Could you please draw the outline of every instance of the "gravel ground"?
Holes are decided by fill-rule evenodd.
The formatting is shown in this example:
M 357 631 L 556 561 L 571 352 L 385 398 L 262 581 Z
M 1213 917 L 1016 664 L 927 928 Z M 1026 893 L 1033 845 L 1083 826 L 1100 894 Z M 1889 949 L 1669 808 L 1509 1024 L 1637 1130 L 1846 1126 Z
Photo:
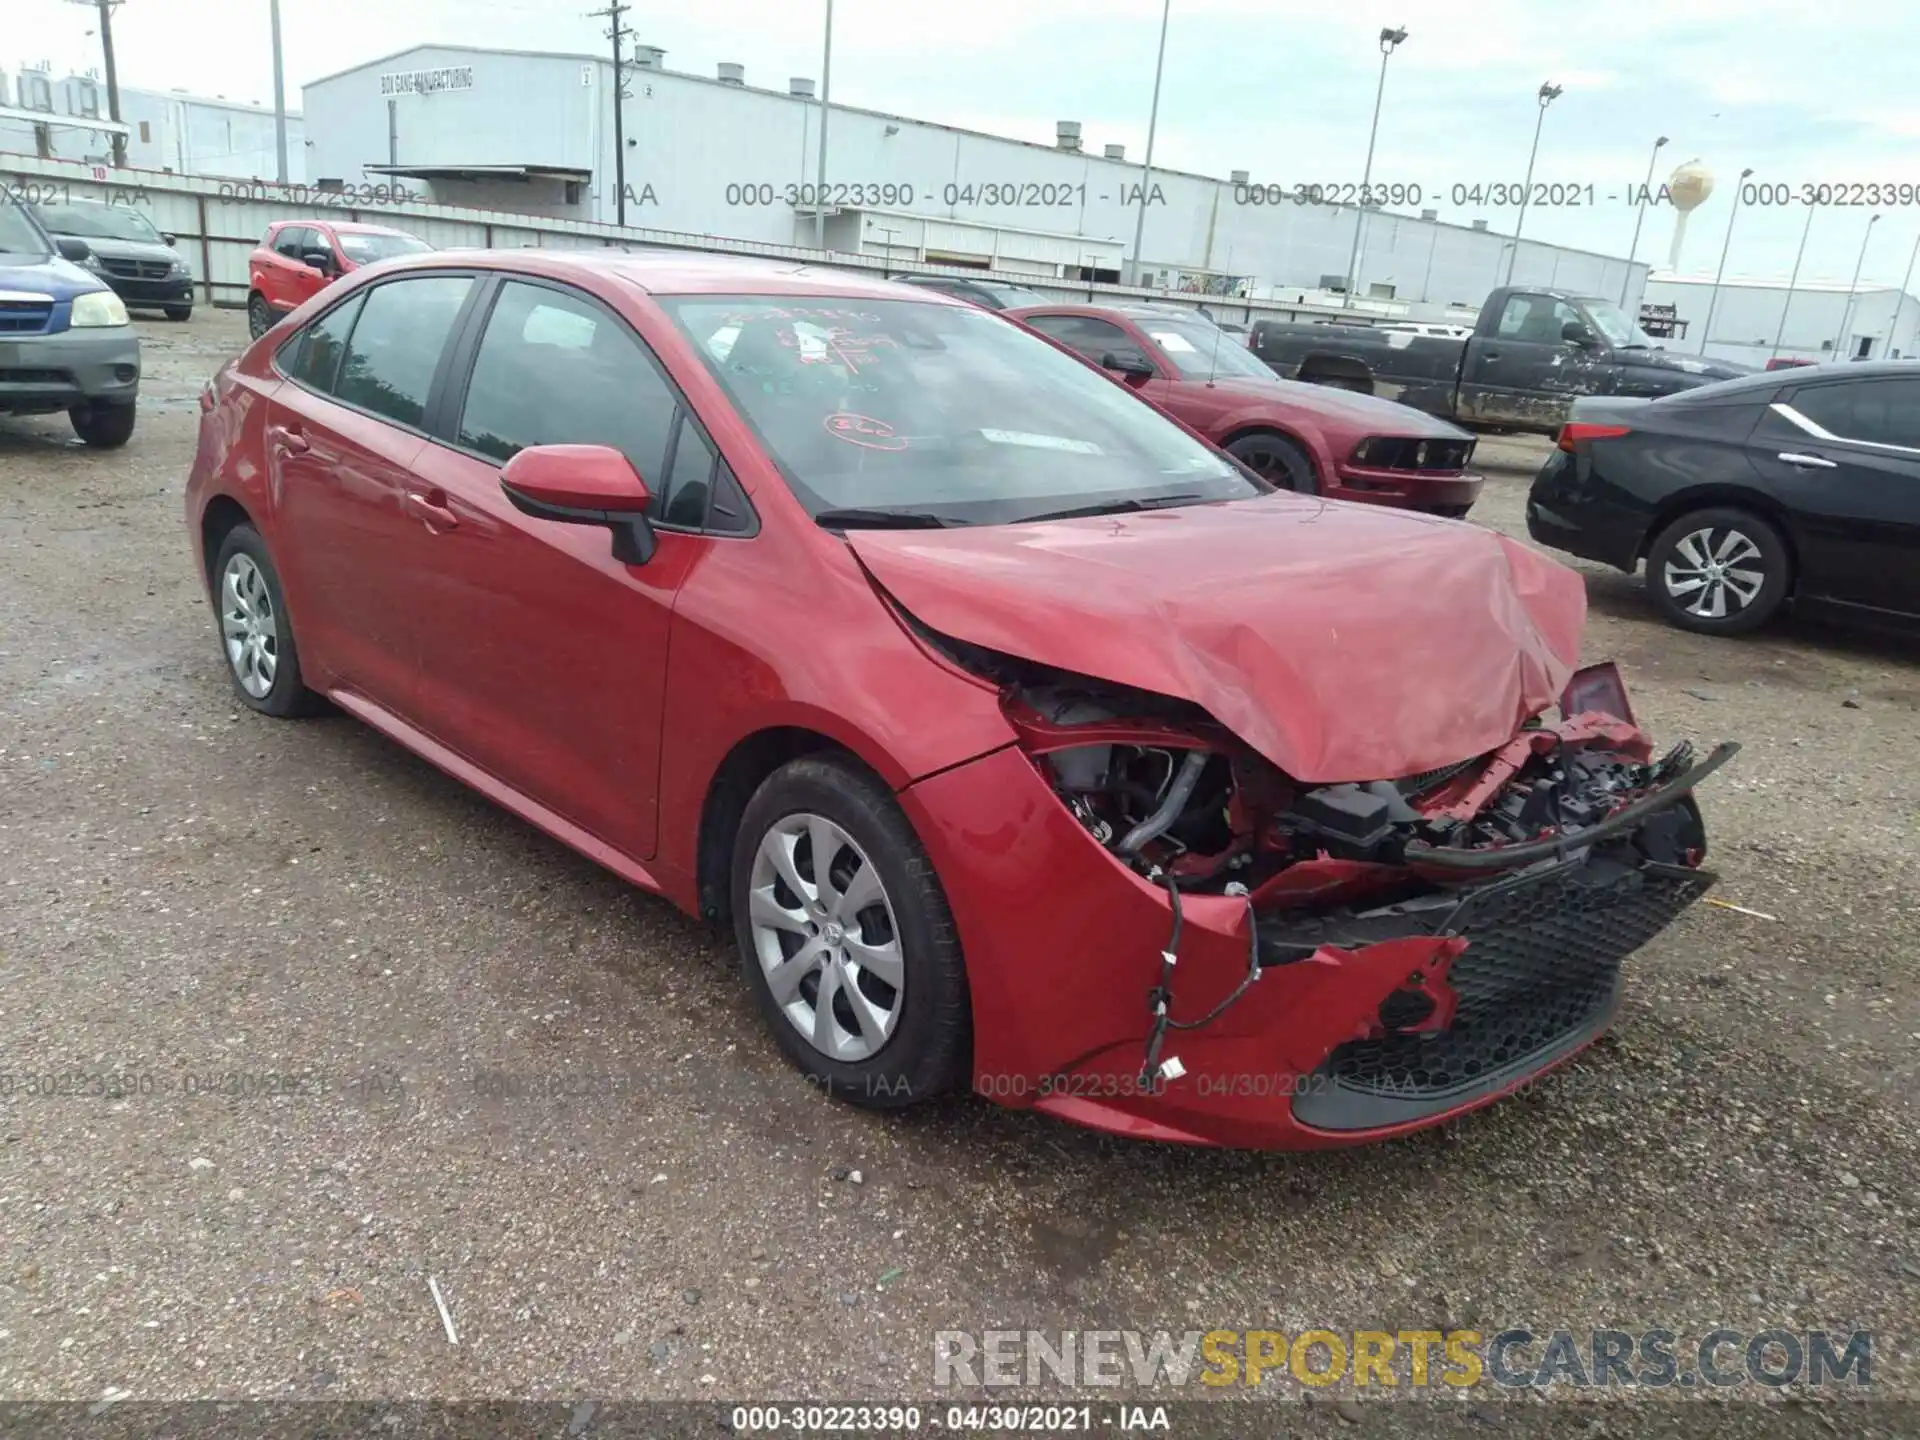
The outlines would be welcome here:
M 187 325 L 146 324 L 149 372 L 139 432 L 123 453 L 88 453 L 60 420 L 0 420 L 0 1052 L 11 1076 L 118 1073 L 151 1090 L 114 1097 L 0 1097 L 0 1398 L 865 1398 L 932 1397 L 932 1333 L 978 1328 L 1600 1328 L 1873 1330 L 1874 1392 L 1920 1399 L 1912 1323 L 1920 1303 L 1915 1086 L 1919 1078 L 1920 666 L 1911 647 L 1791 625 L 1733 644 L 1663 627 L 1628 578 L 1589 567 L 1591 656 L 1617 658 L 1656 737 L 1744 741 L 1741 757 L 1703 790 L 1723 896 L 1773 918 L 1699 906 L 1635 959 L 1618 1028 L 1567 1072 L 1447 1130 L 1371 1151 L 1295 1156 L 1200 1152 L 1115 1142 L 966 1098 L 903 1117 L 875 1118 L 822 1101 L 776 1058 L 718 941 L 345 718 L 276 724 L 235 707 L 189 558 L 180 505 L 202 380 L 245 339 L 240 316 L 203 312 Z M 1601 1409 L 1479 1389 L 1468 1416 L 1483 1429 L 1700 1433 L 1699 1407 L 1644 1390 Z M 1428 1434 L 1470 1407 L 1371 1405 L 1333 1390 L 1283 1412 L 1287 1426 Z M 1836 1424 L 1830 1394 L 1802 1407 L 1747 1402 L 1715 1415 L 1735 1427 L 1898 1433 L 1905 1411 L 1849 1405 Z M 1489 488 L 1477 518 L 1517 535 L 1536 440 L 1488 441 Z M 570 1076 L 571 1093 L 500 1098 L 475 1075 Z M 210 1094 L 221 1075 L 303 1075 L 299 1094 Z M 427 1277 L 458 1325 L 449 1345 Z

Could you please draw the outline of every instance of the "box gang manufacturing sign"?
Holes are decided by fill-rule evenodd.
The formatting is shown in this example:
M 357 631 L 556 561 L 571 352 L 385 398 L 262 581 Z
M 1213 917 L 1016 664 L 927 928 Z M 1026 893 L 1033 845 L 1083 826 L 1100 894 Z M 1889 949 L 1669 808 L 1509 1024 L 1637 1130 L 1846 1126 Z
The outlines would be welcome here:
M 383 97 L 471 89 L 474 85 L 474 68 L 469 65 L 385 73 L 380 76 L 380 92 Z

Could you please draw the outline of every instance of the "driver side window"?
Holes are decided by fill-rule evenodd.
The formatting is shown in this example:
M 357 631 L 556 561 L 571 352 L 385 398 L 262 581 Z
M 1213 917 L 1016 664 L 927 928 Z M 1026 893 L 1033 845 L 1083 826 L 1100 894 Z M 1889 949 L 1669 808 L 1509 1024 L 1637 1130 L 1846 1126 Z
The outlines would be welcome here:
M 1028 317 L 1029 325 L 1072 349 L 1099 367 L 1107 355 L 1151 365 L 1151 360 L 1125 331 L 1111 322 L 1084 316 L 1043 316 Z

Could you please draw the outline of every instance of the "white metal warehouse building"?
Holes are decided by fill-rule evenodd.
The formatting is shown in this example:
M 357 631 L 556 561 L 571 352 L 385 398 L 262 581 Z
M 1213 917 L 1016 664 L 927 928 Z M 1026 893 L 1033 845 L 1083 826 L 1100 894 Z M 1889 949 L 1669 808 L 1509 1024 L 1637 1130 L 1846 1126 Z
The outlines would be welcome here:
M 303 86 L 308 176 L 358 186 L 398 179 L 444 202 L 580 220 L 616 220 L 611 60 L 593 55 L 426 46 L 382 57 Z M 1063 120 L 1053 147 L 834 104 L 828 130 L 828 249 L 923 264 L 985 268 L 1054 280 L 1130 278 L 1142 165 L 1115 146 L 1082 146 L 1079 124 Z M 623 109 L 629 224 L 786 245 L 813 245 L 820 104 L 804 77 L 770 89 L 747 85 L 740 66 L 721 64 L 710 77 L 666 70 L 662 51 L 641 48 Z M 1256 202 L 1244 171 L 1226 179 L 1155 169 L 1141 254 L 1143 282 L 1184 292 L 1309 302 L 1343 283 L 1359 213 L 1352 207 Z M 1381 314 L 1428 313 L 1446 306 L 1475 307 L 1505 276 L 1514 242 L 1485 228 L 1375 210 L 1367 214 L 1357 293 Z M 1638 304 L 1647 266 L 1608 256 L 1526 241 L 1512 261 L 1514 283 L 1541 283 Z
M 128 167 L 155 171 L 241 178 L 275 178 L 277 174 L 275 114 L 270 106 L 174 91 L 161 92 L 122 85 L 119 93 Z M 49 70 L 28 66 L 9 72 L 0 68 L 0 151 L 105 166 L 111 162 L 111 127 L 105 83 L 92 74 L 56 78 Z M 306 151 L 301 115 L 294 111 L 287 115 L 288 180 L 305 180 Z
M 1646 282 L 1646 303 L 1674 306 L 1676 318 L 1687 323 L 1685 338 L 1668 342 L 1669 348 L 1759 367 L 1775 353 L 1776 337 L 1780 356 L 1807 360 L 1911 358 L 1920 352 L 1920 302 L 1892 287 L 1862 284 L 1849 305 L 1849 287 L 1840 284 L 1800 281 L 1789 294 L 1785 282 L 1745 280 L 1721 283 L 1715 300 L 1713 278 L 1658 275 Z

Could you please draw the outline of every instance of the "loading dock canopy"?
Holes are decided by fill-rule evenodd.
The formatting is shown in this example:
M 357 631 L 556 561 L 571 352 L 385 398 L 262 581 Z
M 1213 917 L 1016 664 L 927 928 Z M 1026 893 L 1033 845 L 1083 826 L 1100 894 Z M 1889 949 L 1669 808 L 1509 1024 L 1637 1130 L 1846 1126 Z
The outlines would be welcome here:
M 369 172 L 430 182 L 437 180 L 458 181 L 479 181 L 504 180 L 526 182 L 537 180 L 559 180 L 581 183 L 591 181 L 592 173 L 590 169 L 532 164 L 518 165 L 461 165 L 425 164 L 421 165 L 371 165 L 363 167 Z

